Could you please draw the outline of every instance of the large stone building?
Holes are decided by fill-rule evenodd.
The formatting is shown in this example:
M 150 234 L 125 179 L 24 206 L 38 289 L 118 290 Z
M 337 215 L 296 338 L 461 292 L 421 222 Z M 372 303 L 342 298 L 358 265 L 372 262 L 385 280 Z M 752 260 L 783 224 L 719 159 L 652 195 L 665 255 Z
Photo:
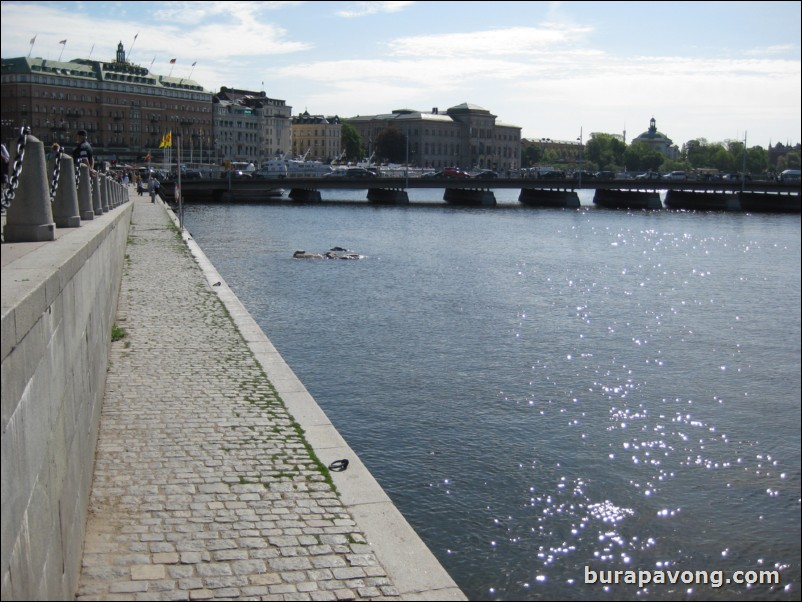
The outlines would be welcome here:
M 346 120 L 357 129 L 367 147 L 368 156 L 373 152 L 373 142 L 385 128 L 395 127 L 408 138 L 410 163 L 420 167 L 437 169 L 447 166 L 456 166 L 464 169 L 487 168 L 502 170 L 511 170 L 520 168 L 521 127 L 497 122 L 497 117 L 481 107 L 466 103 L 450 108 L 443 114 L 436 107 L 429 112 L 400 109 L 388 114 L 354 117 Z
M 223 160 L 253 162 L 258 164 L 275 157 L 286 155 L 290 152 L 292 141 L 291 107 L 283 100 L 268 98 L 264 91 L 259 92 L 222 87 L 219 94 L 214 95 L 215 145 L 218 155 L 218 162 Z
M 307 110 L 304 113 L 292 118 L 292 156 L 305 156 L 307 160 L 317 160 L 328 163 L 339 159 L 341 154 L 342 127 L 339 117 L 325 117 L 321 115 L 310 115 Z
M 677 146 L 673 144 L 673 141 L 664 134 L 658 131 L 656 127 L 656 120 L 651 117 L 649 129 L 641 134 L 632 141 L 632 143 L 641 142 L 646 144 L 656 151 L 660 153 L 668 159 L 676 159 L 679 154 L 679 150 Z
M 30 126 L 32 134 L 47 144 L 57 142 L 71 148 L 78 130 L 87 130 L 97 159 L 130 163 L 140 161 L 150 152 L 155 160 L 160 156 L 159 145 L 165 135 L 172 131 L 174 145 L 181 137 L 184 148 L 200 148 L 203 140 L 209 140 L 213 134 L 211 94 L 194 81 L 185 78 L 156 75 L 148 69 L 127 61 L 121 42 L 114 61 L 108 62 L 80 59 L 65 62 L 26 57 L 2 59 L 2 135 L 4 142 L 17 137 L 19 126 Z

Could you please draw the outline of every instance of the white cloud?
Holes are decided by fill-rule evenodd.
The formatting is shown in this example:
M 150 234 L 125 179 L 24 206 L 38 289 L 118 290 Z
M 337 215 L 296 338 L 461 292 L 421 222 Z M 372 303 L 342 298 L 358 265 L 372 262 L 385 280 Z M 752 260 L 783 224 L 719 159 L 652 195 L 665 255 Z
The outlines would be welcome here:
M 399 12 L 416 3 L 409 1 L 388 1 L 386 2 L 354 2 L 349 4 L 350 8 L 340 10 L 335 13 L 342 18 L 354 18 L 372 15 L 382 13 L 392 13 Z
M 393 40 L 388 45 L 392 54 L 403 56 L 436 56 L 443 57 L 504 56 L 526 54 L 530 55 L 559 50 L 564 52 L 568 50 L 567 46 L 579 40 L 591 30 L 587 28 L 556 28 L 513 27 L 513 28 L 457 33 L 404 37 Z

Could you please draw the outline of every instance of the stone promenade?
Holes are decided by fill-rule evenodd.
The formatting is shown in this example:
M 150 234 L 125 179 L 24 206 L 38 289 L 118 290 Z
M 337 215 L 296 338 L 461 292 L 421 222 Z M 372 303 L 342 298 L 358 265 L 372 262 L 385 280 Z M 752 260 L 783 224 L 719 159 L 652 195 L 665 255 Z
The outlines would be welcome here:
M 125 336 L 113 343 L 100 428 L 78 600 L 190 600 L 211 599 L 304 600 L 465 599 L 359 462 L 196 246 L 179 233 L 164 206 L 133 195 L 135 203 L 116 323 Z M 324 467 L 339 458 L 349 458 L 348 470 L 330 474 Z

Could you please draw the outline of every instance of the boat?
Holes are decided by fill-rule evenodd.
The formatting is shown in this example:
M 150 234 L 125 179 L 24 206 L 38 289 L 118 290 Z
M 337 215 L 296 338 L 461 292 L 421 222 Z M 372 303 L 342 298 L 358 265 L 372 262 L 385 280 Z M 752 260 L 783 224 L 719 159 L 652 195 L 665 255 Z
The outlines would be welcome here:
M 262 166 L 251 175 L 255 178 L 302 178 L 306 177 L 315 178 L 324 176 L 332 171 L 331 167 L 328 165 L 316 160 L 311 161 L 306 159 L 306 155 L 293 159 L 287 158 L 284 156 L 263 162 Z

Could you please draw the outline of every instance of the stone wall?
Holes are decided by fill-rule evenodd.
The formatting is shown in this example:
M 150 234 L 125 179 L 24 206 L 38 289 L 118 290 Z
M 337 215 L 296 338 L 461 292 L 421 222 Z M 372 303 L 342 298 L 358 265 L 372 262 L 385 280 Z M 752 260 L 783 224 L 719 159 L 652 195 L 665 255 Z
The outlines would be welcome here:
M 43 243 L 5 243 L 2 247 L 2 600 L 49 600 L 73 598 L 80 573 L 86 514 L 89 500 L 112 328 L 116 311 L 133 204 L 129 204 L 60 233 L 55 240 Z

